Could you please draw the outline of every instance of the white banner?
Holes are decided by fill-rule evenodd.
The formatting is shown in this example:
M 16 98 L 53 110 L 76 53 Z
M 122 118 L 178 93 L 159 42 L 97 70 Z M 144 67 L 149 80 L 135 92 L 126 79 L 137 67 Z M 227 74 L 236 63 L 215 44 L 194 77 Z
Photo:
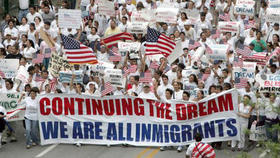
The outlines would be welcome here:
M 243 15 L 254 16 L 254 6 L 248 5 L 236 5 L 234 8 L 234 13 L 239 15 Z
M 280 93 L 280 75 L 275 75 L 269 74 L 271 75 L 262 74 L 264 75 L 256 75 L 256 82 L 260 83 L 259 84 L 259 91 L 262 92 L 267 92 Z
M 0 76 L 2 76 L 6 78 L 12 78 L 16 76 L 17 70 L 19 67 L 19 60 L 17 59 L 0 59 L 0 74 L 1 74 Z
M 113 16 L 114 18 L 115 14 L 115 10 L 114 3 L 107 0 L 98 0 L 98 13 L 102 15 Z
M 152 23 L 156 22 L 155 13 L 155 11 L 153 10 L 144 9 L 140 11 L 133 11 L 131 17 L 131 22 L 147 22 Z
M 239 31 L 239 24 L 240 26 L 239 22 L 228 22 L 220 21 L 218 24 L 218 28 L 221 32 L 225 32 L 238 33 Z
M 42 145 L 58 143 L 67 143 L 72 144 L 76 143 L 89 144 L 122 144 L 122 143 L 139 146 L 171 146 L 186 145 L 194 142 L 194 135 L 199 132 L 203 137 L 203 142 L 211 142 L 235 140 L 239 140 L 239 122 L 237 114 L 238 108 L 238 95 L 235 89 L 233 89 L 216 95 L 212 95 L 198 102 L 191 102 L 173 101 L 170 103 L 161 103 L 155 100 L 131 97 L 123 96 L 116 96 L 99 98 L 90 96 L 73 94 L 48 94 L 40 96 L 39 101 L 38 115 L 40 128 L 41 143 Z
M 156 21 L 159 22 L 163 22 L 167 23 L 176 24 L 177 22 L 177 15 L 179 11 L 179 9 L 177 8 L 157 8 L 156 11 Z
M 0 106 L 4 107 L 6 110 L 7 114 L 5 118 L 5 120 L 10 121 L 15 121 L 22 120 L 24 119 L 25 111 L 25 105 L 17 103 L 20 97 L 20 93 L 0 93 Z
M 276 8 L 267 8 L 266 13 L 266 21 L 269 22 L 274 22 L 278 23 L 280 20 L 280 10 Z
M 70 83 L 70 82 L 72 78 L 72 73 L 74 72 L 70 71 L 60 71 L 59 74 L 59 81 L 63 83 Z M 79 71 L 74 71 L 75 77 L 73 82 L 76 83 L 82 83 L 83 81 L 83 73 L 80 69 Z
M 243 62 L 243 66 L 241 67 L 234 67 L 233 70 L 233 76 L 234 80 L 236 78 L 247 78 L 250 83 L 254 82 L 255 78 L 256 63 L 250 62 Z
M 146 34 L 147 32 L 147 30 L 148 22 L 130 22 L 132 23 L 128 23 L 127 32 L 131 33 L 134 34 L 132 33 L 139 34 Z
M 226 56 L 226 55 L 229 45 L 219 44 L 213 44 L 208 46 L 212 49 L 213 53 L 211 54 L 206 54 L 208 55 L 210 59 L 215 60 L 221 60 L 225 61 L 227 59 Z
M 58 12 L 58 24 L 60 28 L 65 28 L 80 29 L 82 19 L 81 16 L 81 10 L 64 9 L 59 9 Z
M 271 8 L 280 8 L 280 0 L 268 0 L 268 7 Z
M 106 68 L 105 73 L 104 79 L 105 83 L 108 82 L 110 82 L 112 86 L 116 87 L 120 87 L 125 88 L 125 79 L 123 77 L 122 70 L 118 69 L 107 69 Z

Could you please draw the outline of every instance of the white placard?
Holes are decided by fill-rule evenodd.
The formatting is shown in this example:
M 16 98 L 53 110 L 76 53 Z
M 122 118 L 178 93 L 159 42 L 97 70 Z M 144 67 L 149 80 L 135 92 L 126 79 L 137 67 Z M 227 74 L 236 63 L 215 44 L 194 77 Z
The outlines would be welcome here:
M 195 9 L 194 10 L 186 9 L 182 9 L 181 12 L 185 12 L 186 13 L 188 18 L 191 22 L 192 24 L 196 24 L 195 23 L 199 18 L 200 17 L 199 10 Z
M 141 43 L 137 42 L 118 42 L 118 47 L 119 51 L 133 51 L 131 50 L 138 51 L 140 49 Z
M 79 29 L 81 24 L 82 19 L 81 16 L 81 10 L 62 9 L 59 9 L 58 12 L 58 24 L 60 28 L 66 28 Z
M 254 6 L 248 5 L 236 5 L 234 8 L 234 13 L 239 15 L 243 15 L 254 16 Z
M 256 63 L 248 62 L 243 62 L 243 66 L 241 67 L 234 67 L 233 70 L 233 76 L 234 80 L 236 78 L 246 78 L 249 80 L 247 81 L 253 82 L 255 79 L 255 73 Z
M 176 41 L 176 46 L 174 50 L 172 52 L 167 58 L 168 62 L 171 64 L 172 63 L 184 53 L 184 52 L 182 48 L 182 44 L 181 39 L 180 41 Z
M 127 32 L 131 33 L 140 34 L 146 34 L 147 32 L 147 30 L 148 22 L 130 22 L 132 23 L 128 23 Z
M 280 0 L 269 0 L 268 3 L 268 7 L 271 8 L 280 8 Z
M 114 64 L 107 62 L 105 62 L 98 60 L 98 63 L 93 65 L 89 65 L 91 66 L 92 73 L 93 71 L 93 76 L 97 76 L 101 77 L 104 76 L 104 71 L 107 69 L 112 69 L 114 68 Z
M 208 54 L 209 58 L 213 60 L 223 60 L 223 61 L 227 59 L 226 56 L 226 55 L 229 45 L 219 44 L 212 44 L 214 45 L 209 45 L 210 49 L 211 48 L 213 52 L 212 54 Z
M 151 23 L 156 22 L 155 13 L 155 11 L 153 10 L 143 9 L 145 10 L 137 11 L 133 11 L 131 17 L 131 22 L 147 22 Z
M 253 6 L 255 5 L 255 1 L 251 0 L 237 0 L 236 5 L 243 5 L 250 6 L 248 5 Z
M 0 76 L 4 75 L 5 78 L 11 78 L 16 76 L 17 70 L 19 66 L 19 59 L 0 59 L 0 72 L 3 74 L 1 75 Z
M 177 23 L 177 15 L 179 11 L 179 9 L 175 8 L 157 8 L 156 11 L 156 21 L 159 22 L 163 22 L 175 24 Z
M 99 0 L 98 3 L 98 13 L 102 15 L 113 16 L 115 16 L 115 10 L 114 3 L 107 0 Z
M 225 32 L 238 33 L 239 31 L 239 27 L 240 23 L 238 22 L 228 22 L 220 21 L 218 24 L 218 28 L 220 31 L 221 32 Z
M 266 21 L 269 22 L 279 22 L 280 20 L 280 9 L 274 8 L 267 8 L 266 13 L 267 11 L 266 17 Z
M 112 86 L 119 87 L 120 87 L 124 88 L 125 86 L 125 80 L 123 79 L 122 70 L 118 69 L 105 69 L 105 74 L 104 79 L 105 83 L 108 82 L 110 82 Z

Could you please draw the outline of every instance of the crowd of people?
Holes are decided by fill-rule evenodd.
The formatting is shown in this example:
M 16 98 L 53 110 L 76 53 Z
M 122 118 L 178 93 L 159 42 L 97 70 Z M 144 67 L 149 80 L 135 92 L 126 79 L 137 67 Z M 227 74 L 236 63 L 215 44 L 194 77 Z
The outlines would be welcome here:
M 109 61 L 109 54 L 112 50 L 104 44 L 103 39 L 115 34 L 127 31 L 128 25 L 131 21 L 131 13 L 147 9 L 152 11 L 164 4 L 166 0 L 153 1 L 149 0 L 138 0 L 114 1 L 115 5 L 116 17 L 111 17 L 98 14 L 98 4 L 93 0 L 82 0 L 77 8 L 89 13 L 81 22 L 81 29 L 59 28 L 58 23 L 58 9 L 67 9 L 70 4 L 64 0 L 61 6 L 54 6 L 51 0 L 39 0 L 39 6 L 29 6 L 28 0 L 19 0 L 19 15 L 6 14 L 0 24 L 0 59 L 19 59 L 19 66 L 25 68 L 29 75 L 27 82 L 17 82 L 15 78 L 0 78 L 0 93 L 12 93 L 19 92 L 23 94 L 18 102 L 26 104 L 25 122 L 26 134 L 26 147 L 29 148 L 33 145 L 39 144 L 38 134 L 37 107 L 36 99 L 38 94 L 58 93 L 88 95 L 102 98 L 102 89 L 104 82 L 102 75 L 94 75 L 90 64 L 74 65 L 73 69 L 83 71 L 83 83 L 74 83 L 75 74 L 69 83 L 63 83 L 57 80 L 54 88 L 51 83 L 54 77 L 48 71 L 50 59 L 46 57 L 42 63 L 32 63 L 35 54 L 45 54 L 49 49 L 63 57 L 65 54 L 60 34 L 73 38 L 90 47 L 94 43 L 93 50 L 98 61 L 114 64 L 114 68 L 124 70 L 136 66 L 136 70 L 125 76 L 126 82 L 125 87 L 117 87 L 111 92 L 105 95 L 120 95 L 135 96 L 168 102 L 172 100 L 199 101 L 205 97 L 235 88 L 235 80 L 233 76 L 234 63 L 236 58 L 243 59 L 242 55 L 236 51 L 239 45 L 243 45 L 251 50 L 251 55 L 262 52 L 268 57 L 279 48 L 280 40 L 280 34 L 279 23 L 266 22 L 266 11 L 268 4 L 267 0 L 255 1 L 255 16 L 250 16 L 233 14 L 236 0 L 180 0 L 169 2 L 181 10 L 186 9 L 200 12 L 199 18 L 193 23 L 185 12 L 178 12 L 177 23 L 172 24 L 168 23 L 157 22 L 149 26 L 167 36 L 174 41 L 181 40 L 183 53 L 178 59 L 171 63 L 163 56 L 157 55 L 157 57 L 145 55 L 146 43 L 146 34 L 132 34 L 133 42 L 141 42 L 141 47 L 138 51 L 137 58 L 132 58 L 128 53 L 119 61 Z M 232 151 L 245 149 L 245 130 L 250 129 L 253 122 L 257 121 L 259 125 L 265 125 L 267 139 L 278 143 L 278 131 L 269 129 L 279 123 L 280 116 L 279 112 L 280 102 L 279 91 L 263 93 L 258 90 L 259 83 L 256 79 L 252 82 L 248 81 L 244 87 L 236 89 L 240 96 L 239 112 L 241 137 L 240 141 L 231 141 Z M 217 60 L 207 59 L 202 61 L 193 58 L 198 49 L 202 48 L 206 49 L 210 44 L 221 44 L 228 45 L 229 49 L 225 52 L 227 60 Z M 256 64 L 255 76 L 266 74 L 280 75 L 280 55 L 276 54 L 267 60 L 264 65 Z M 224 21 L 219 15 L 228 15 L 229 21 L 240 22 L 240 29 L 239 33 L 221 32 L 217 38 L 211 38 L 211 32 L 217 28 L 219 21 Z M 0 107 L 0 136 L 2 144 L 7 143 L 9 137 L 12 142 L 17 140 L 16 136 L 17 128 L 14 122 L 9 122 L 9 128 L 4 128 L 5 109 Z M 152 72 L 152 82 L 139 82 L 141 72 Z M 192 40 L 200 44 L 191 50 L 188 43 Z M 40 29 L 45 32 L 50 41 L 45 41 L 41 36 Z M 214 148 L 220 149 L 222 142 L 216 142 L 212 144 Z M 186 69 L 192 70 L 192 74 L 184 74 Z M 201 57 L 205 59 L 208 52 L 204 51 Z M 47 43 L 52 43 L 54 47 L 50 47 Z M 41 80 L 35 80 L 39 75 Z M 181 145 L 177 151 L 182 151 Z M 161 147 L 163 151 L 167 147 Z M 100 44 L 99 48 L 96 43 Z

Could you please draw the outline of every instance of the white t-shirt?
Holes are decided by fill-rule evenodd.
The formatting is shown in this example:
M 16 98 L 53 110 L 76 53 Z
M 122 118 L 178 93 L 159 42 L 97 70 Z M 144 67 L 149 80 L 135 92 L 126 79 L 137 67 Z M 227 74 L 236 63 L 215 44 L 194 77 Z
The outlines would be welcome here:
M 28 9 L 29 5 L 29 0 L 19 0 L 19 8 L 23 10 Z
M 156 98 L 153 92 L 145 93 L 146 92 L 141 92 L 138 96 L 139 98 L 152 99 L 156 99 Z
M 99 40 L 100 40 L 100 36 L 96 35 L 98 34 L 92 35 L 94 34 L 89 34 L 87 37 L 87 40 L 88 38 L 89 42 L 92 42 L 98 39 Z
M 11 30 L 8 26 L 4 31 L 4 35 L 5 37 L 8 33 L 9 34 L 13 37 L 18 37 L 18 28 L 17 30 L 14 26 Z
M 29 25 L 31 22 L 34 22 L 34 18 L 36 17 L 40 17 L 40 19 L 43 19 L 40 13 L 36 12 L 32 15 L 33 14 L 29 13 L 27 14 L 26 17 L 28 20 Z
M 29 25 L 27 24 L 23 25 L 20 25 L 18 28 L 19 34 L 21 39 L 21 35 L 26 34 L 28 33 L 29 29 Z
M 24 101 L 26 105 L 25 117 L 28 119 L 33 120 L 38 120 L 37 110 L 39 105 L 37 98 L 33 99 L 30 98 L 32 97 L 26 97 L 24 100 Z
M 36 53 L 36 51 L 33 47 L 27 48 L 28 47 L 24 48 L 23 52 L 22 50 L 22 55 L 27 58 L 31 58 L 34 56 L 32 55 Z

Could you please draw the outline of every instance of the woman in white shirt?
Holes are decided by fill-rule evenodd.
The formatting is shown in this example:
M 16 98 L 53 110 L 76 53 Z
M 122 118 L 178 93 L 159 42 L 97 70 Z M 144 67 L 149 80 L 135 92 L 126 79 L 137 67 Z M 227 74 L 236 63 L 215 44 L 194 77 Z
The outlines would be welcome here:
M 253 105 L 250 104 L 251 98 L 249 95 L 244 95 L 243 100 L 243 102 L 239 104 L 238 109 L 238 113 L 237 113 L 239 120 L 240 124 L 239 128 L 240 134 L 240 141 L 234 140 L 232 140 L 232 144 L 231 145 L 232 151 L 235 151 L 235 148 L 238 142 L 238 151 L 241 151 L 245 146 L 245 132 L 248 128 L 248 121 L 250 116 L 253 109 Z
M 30 23 L 29 28 L 28 35 L 28 39 L 31 39 L 32 40 L 34 44 L 38 43 L 39 39 L 39 34 L 36 30 L 35 23 Z
M 27 149 L 31 148 L 31 145 L 35 146 L 35 145 L 39 144 L 38 129 L 39 124 L 38 123 L 38 118 L 37 111 L 39 104 L 37 97 L 37 92 L 38 92 L 36 88 L 32 88 L 30 92 L 30 95 L 24 99 L 24 101 L 23 98 L 25 95 L 25 93 L 22 94 L 18 102 L 19 104 L 23 100 L 23 103 L 26 105 L 25 117 L 26 133 L 26 147 Z
M 174 92 L 172 98 L 178 100 L 182 100 L 183 92 L 183 90 L 181 90 L 182 86 L 181 87 L 182 84 L 176 81 L 173 83 Z
M 40 17 L 36 17 L 34 18 L 36 31 L 38 31 L 39 32 L 41 28 L 45 27 L 44 26 L 44 24 L 41 18 Z
M 250 29 L 249 33 L 250 34 L 246 36 L 244 43 L 244 45 L 249 46 L 249 45 L 252 41 L 256 39 L 256 37 L 254 29 Z
M 21 38 L 21 35 L 26 34 L 27 34 L 29 29 L 29 25 L 27 23 L 28 21 L 26 17 L 23 17 L 22 19 L 22 23 L 18 28 L 19 34 Z
M 27 39 L 26 46 L 22 52 L 20 53 L 28 60 L 26 61 L 31 62 L 32 60 L 33 55 L 36 53 L 36 49 L 34 48 L 34 44 L 32 40 L 30 38 L 28 41 Z

